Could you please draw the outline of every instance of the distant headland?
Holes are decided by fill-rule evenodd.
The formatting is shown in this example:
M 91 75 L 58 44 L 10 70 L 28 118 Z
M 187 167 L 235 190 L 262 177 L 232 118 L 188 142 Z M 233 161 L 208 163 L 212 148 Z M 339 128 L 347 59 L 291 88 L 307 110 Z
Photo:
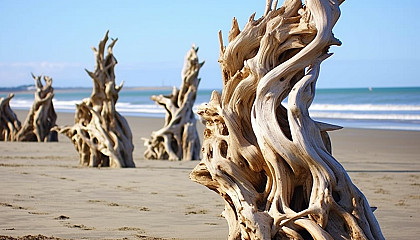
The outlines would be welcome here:
M 0 87 L 0 92 L 13 92 L 28 91 L 32 91 L 36 89 L 34 84 L 31 84 L 27 85 L 22 85 L 14 87 Z

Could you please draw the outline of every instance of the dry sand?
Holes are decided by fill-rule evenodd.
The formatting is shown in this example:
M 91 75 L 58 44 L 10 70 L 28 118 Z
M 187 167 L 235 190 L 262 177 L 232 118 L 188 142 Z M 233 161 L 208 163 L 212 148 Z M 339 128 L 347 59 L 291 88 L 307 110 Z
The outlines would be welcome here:
M 127 117 L 133 133 L 135 149 L 133 154 L 137 168 L 132 169 L 78 168 L 78 155 L 70 141 L 61 135 L 58 143 L 20 143 L 0 142 L 0 235 L 14 236 L 37 235 L 53 236 L 68 239 L 155 239 L 151 237 L 170 239 L 227 239 L 227 222 L 219 215 L 225 206 L 220 196 L 204 187 L 189 180 L 189 173 L 198 162 L 176 162 L 143 160 L 144 147 L 141 138 L 149 138 L 151 131 L 163 127 L 163 119 L 132 117 Z M 420 132 L 410 131 L 396 131 L 345 129 L 331 133 L 333 148 L 333 154 L 344 166 L 357 186 L 363 191 L 372 206 L 379 207 L 375 212 L 386 239 L 417 239 L 420 232 Z M 72 125 L 73 114 L 59 113 L 58 125 Z M 17 111 L 20 121 L 24 120 L 27 112 Z M 200 124 L 199 132 L 204 128 Z

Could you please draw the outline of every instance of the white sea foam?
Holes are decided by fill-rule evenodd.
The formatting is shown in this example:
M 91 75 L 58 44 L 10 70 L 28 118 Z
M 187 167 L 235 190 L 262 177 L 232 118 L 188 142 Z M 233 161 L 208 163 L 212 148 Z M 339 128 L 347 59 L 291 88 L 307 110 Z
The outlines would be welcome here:
M 384 105 L 362 104 L 313 104 L 310 108 L 311 116 L 315 118 L 326 118 L 349 119 L 366 119 L 389 120 L 420 120 L 420 105 Z M 165 109 L 157 104 L 134 104 L 126 102 L 118 102 L 116 105 L 117 110 L 124 113 L 151 114 L 165 114 Z M 53 103 L 56 111 L 74 111 L 76 105 L 82 101 L 71 100 L 69 101 L 58 100 L 54 99 Z M 11 108 L 22 109 L 30 109 L 33 102 L 25 99 L 14 99 L 10 102 Z
M 137 104 L 126 103 L 122 102 L 123 103 L 117 103 L 116 106 L 117 110 L 121 112 L 138 113 L 153 113 L 164 114 L 165 110 L 161 107 L 157 105 Z M 56 111 L 75 111 L 77 103 L 78 105 L 82 101 L 74 101 L 76 100 L 68 101 L 57 100 L 53 100 L 54 107 Z M 32 101 L 25 100 L 17 99 L 10 102 L 11 109 L 26 109 L 24 110 L 30 109 L 33 103 Z
M 13 110 L 13 108 L 20 109 L 30 109 L 32 105 L 32 101 L 22 100 L 16 99 L 12 99 L 12 101 L 10 101 L 10 105 Z
M 377 104 L 379 105 L 373 104 L 315 104 L 311 105 L 310 110 L 315 110 L 338 111 L 420 111 L 420 105 L 401 105 L 381 104 L 383 105 Z
M 354 113 L 332 112 L 326 112 L 310 111 L 310 113 L 311 117 L 316 118 L 323 118 L 344 119 L 362 119 L 367 120 L 365 119 L 376 120 L 419 120 L 420 122 L 420 114 L 398 114 L 392 113 L 388 114 L 376 113 L 378 114 L 366 113 Z
M 163 107 L 159 106 L 156 104 L 152 105 L 140 104 L 120 103 L 117 103 L 116 106 L 117 110 L 121 112 L 130 113 L 146 113 L 159 114 L 163 114 L 165 113 L 165 109 Z
M 312 105 L 309 110 L 312 117 L 318 120 L 328 119 L 329 122 L 346 127 L 351 126 L 355 127 L 380 128 L 385 129 L 389 128 L 419 130 L 420 122 L 420 88 L 390 88 L 386 89 L 373 89 L 373 91 L 368 91 L 365 89 L 331 89 L 319 91 Z M 163 93 L 170 94 L 170 90 L 166 91 L 157 91 L 132 90 L 121 92 L 116 107 L 119 112 L 124 115 L 139 116 L 148 116 L 161 118 L 165 116 L 165 109 L 150 99 L 150 95 Z M 90 89 L 73 90 L 69 91 L 56 91 L 54 99 L 54 106 L 57 112 L 74 112 L 77 104 L 81 102 L 83 98 L 88 97 L 90 93 Z M 30 109 L 33 103 L 33 93 L 17 93 L 10 103 L 12 109 Z M 197 97 L 193 111 L 197 112 L 197 106 L 204 102 L 208 102 L 211 94 L 211 90 L 203 90 L 198 92 Z

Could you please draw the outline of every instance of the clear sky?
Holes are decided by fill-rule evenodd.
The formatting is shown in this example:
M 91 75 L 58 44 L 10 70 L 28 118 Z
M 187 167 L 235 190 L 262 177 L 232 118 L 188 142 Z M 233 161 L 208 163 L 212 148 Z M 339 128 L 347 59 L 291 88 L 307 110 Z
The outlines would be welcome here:
M 222 30 L 226 45 L 227 36 L 233 16 L 237 17 L 241 30 L 252 13 L 256 11 L 256 19 L 261 17 L 266 0 L 227 0 L 195 1 L 191 0 L 161 1 L 127 0 L 116 1 L 102 0 L 0 0 L 0 88 L 34 83 L 30 73 L 50 75 L 54 80 L 53 87 L 74 87 L 78 86 L 91 87 L 92 83 L 84 69 L 94 70 L 94 56 L 91 47 L 97 46 L 108 29 L 110 38 L 119 38 L 113 52 L 119 63 L 115 69 L 117 84 L 124 80 L 126 86 L 179 86 L 181 82 L 180 75 L 185 54 L 194 42 L 200 49 L 198 53 L 200 61 L 207 61 L 200 72 L 201 81 L 200 88 L 207 89 L 218 89 L 222 88 L 220 70 L 217 60 L 219 55 L 218 31 Z M 379 0 L 347 0 L 341 6 L 342 14 L 334 29 L 334 33 L 344 44 L 340 47 L 334 47 L 329 50 L 335 54 L 323 63 L 317 86 L 321 88 L 418 86 L 420 86 L 419 68 L 420 64 L 420 21 L 418 17 L 420 9 L 420 0 L 387 1 Z

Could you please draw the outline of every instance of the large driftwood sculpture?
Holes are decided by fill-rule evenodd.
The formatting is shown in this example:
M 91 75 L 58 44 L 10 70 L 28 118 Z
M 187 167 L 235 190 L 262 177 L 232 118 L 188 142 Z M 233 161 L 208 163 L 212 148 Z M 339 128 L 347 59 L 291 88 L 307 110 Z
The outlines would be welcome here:
M 0 115 L 1 119 L 0 124 L 0 129 L 1 133 L 0 140 L 5 141 L 30 141 L 45 142 L 58 141 L 57 133 L 51 130 L 56 124 L 57 116 L 55 112 L 52 100 L 54 95 L 52 84 L 52 77 L 44 76 L 45 85 L 41 83 L 42 76 L 36 76 L 32 75 L 35 81 L 36 90 L 34 102 L 22 126 L 16 115 L 10 107 L 9 102 L 14 96 L 14 94 L 9 94 L 8 97 L 0 99 Z
M 36 89 L 34 102 L 28 114 L 19 131 L 16 136 L 16 141 L 32 141 L 45 142 L 58 141 L 57 132 L 50 130 L 56 125 L 56 121 L 57 117 L 53 104 L 52 100 L 54 96 L 52 84 L 52 78 L 47 76 L 43 77 L 45 84 L 44 86 L 41 80 L 43 76 L 36 76 L 31 74 L 35 81 L 35 85 Z
M 8 96 L 4 98 L 0 98 L 0 141 L 15 141 L 17 133 L 21 127 L 21 124 L 16 115 L 14 111 L 11 109 L 9 104 L 11 99 L 14 97 L 14 94 L 9 94 Z
M 221 52 L 219 61 L 222 69 L 224 85 L 221 96 L 214 91 L 209 103 L 199 108 L 199 113 L 206 121 L 203 146 L 203 159 L 190 175 L 193 180 L 208 187 L 221 195 L 225 201 L 224 216 L 229 224 L 229 239 L 383 239 L 379 225 L 365 197 L 353 183 L 344 169 L 331 154 L 331 147 L 327 131 L 341 128 L 312 120 L 307 110 L 313 99 L 321 62 L 331 55 L 328 50 L 331 45 L 340 45 L 340 41 L 333 36 L 332 29 L 340 15 L 339 5 L 344 1 L 334 0 L 307 0 L 303 6 L 301 0 L 286 0 L 282 7 L 276 8 L 277 1 L 267 1 L 264 16 L 255 21 L 253 15 L 241 32 L 235 19 L 229 35 L 229 44 L 225 48 L 221 37 Z M 286 107 L 281 103 L 287 98 Z
M 103 40 L 100 41 L 98 49 L 93 48 L 96 59 L 95 72 L 86 71 L 93 80 L 93 90 L 90 98 L 84 99 L 81 103 L 76 106 L 75 121 L 75 126 L 59 127 L 55 129 L 64 134 L 71 139 L 80 156 L 80 165 L 94 167 L 135 167 L 132 156 L 134 147 L 132 143 L 132 134 L 128 123 L 123 116 L 116 111 L 115 106 L 118 99 L 118 94 L 122 87 L 123 83 L 117 87 L 115 84 L 114 66 L 118 63 L 113 55 L 112 49 L 117 40 L 112 40 L 107 49 L 108 53 L 106 57 L 104 53 L 106 44 L 108 40 L 108 31 Z
M 170 95 L 166 96 L 162 95 L 154 95 L 150 98 L 164 107 L 166 111 L 165 124 L 163 128 L 157 131 L 152 132 L 150 139 L 145 139 L 145 145 L 147 148 L 144 154 L 145 159 L 189 160 L 198 160 L 200 152 L 200 142 L 196 127 L 196 120 L 192 109 L 194 104 L 200 79 L 198 76 L 200 68 L 203 66 L 204 62 L 199 63 L 197 53 L 198 49 L 193 45 L 186 55 L 181 76 L 182 80 L 181 86 L 179 90 L 175 87 Z

